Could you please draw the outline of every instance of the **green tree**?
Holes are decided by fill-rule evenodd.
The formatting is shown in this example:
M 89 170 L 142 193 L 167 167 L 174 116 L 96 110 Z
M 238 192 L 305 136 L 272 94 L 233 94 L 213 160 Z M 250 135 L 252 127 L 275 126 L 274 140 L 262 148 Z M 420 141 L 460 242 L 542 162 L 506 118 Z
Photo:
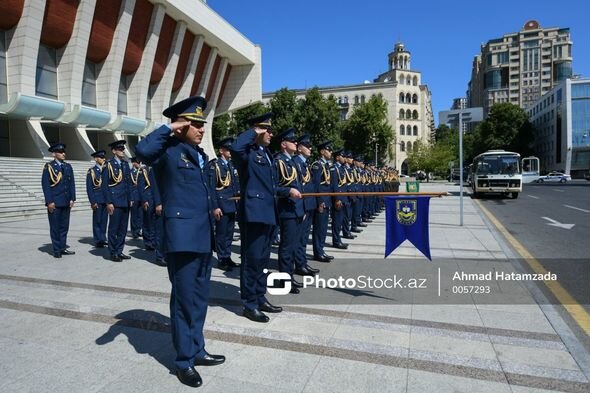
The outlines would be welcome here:
M 533 138 L 531 126 L 529 122 L 527 113 L 521 108 L 515 105 L 508 103 L 500 103 L 492 106 L 487 119 L 480 123 L 476 128 L 481 146 L 478 146 L 476 141 L 476 147 L 483 150 L 477 152 L 478 154 L 490 149 L 496 149 L 515 150 L 520 153 L 518 150 L 532 146 Z
M 273 95 L 268 104 L 268 108 L 274 114 L 273 121 L 273 128 L 278 132 L 284 131 L 290 127 L 296 127 L 297 111 L 297 101 L 295 92 L 286 88 L 282 88 Z
M 231 117 L 228 112 L 214 118 L 212 126 L 212 139 L 214 143 L 222 139 L 233 135 L 232 128 L 232 122 Z
M 383 162 L 389 153 L 388 149 L 394 137 L 394 133 L 392 128 L 387 121 L 387 104 L 381 95 L 375 95 L 370 98 L 368 102 L 355 105 L 354 110 L 347 121 L 342 124 L 342 136 L 344 140 L 344 147 L 356 154 L 362 154 L 368 157 L 373 157 L 375 153 L 376 143 L 379 161 Z
M 343 144 L 339 134 L 339 108 L 333 95 L 325 98 L 321 95 L 318 88 L 314 87 L 306 92 L 305 97 L 297 101 L 295 111 L 297 115 L 294 120 L 296 129 L 301 133 L 305 132 L 310 134 L 312 143 L 314 146 L 325 140 L 331 140 L 335 146 Z
M 445 174 L 448 170 L 448 162 L 454 160 L 454 153 L 452 149 L 448 144 L 442 143 L 425 143 L 419 139 L 414 145 L 412 151 L 408 151 L 408 164 L 412 172 L 419 170 L 421 170 L 427 173 Z
M 253 104 L 243 108 L 237 110 L 233 112 L 232 116 L 232 120 L 231 129 L 234 136 L 241 132 L 249 128 L 248 120 L 253 117 L 259 115 L 266 113 L 268 109 L 262 102 L 257 102 Z

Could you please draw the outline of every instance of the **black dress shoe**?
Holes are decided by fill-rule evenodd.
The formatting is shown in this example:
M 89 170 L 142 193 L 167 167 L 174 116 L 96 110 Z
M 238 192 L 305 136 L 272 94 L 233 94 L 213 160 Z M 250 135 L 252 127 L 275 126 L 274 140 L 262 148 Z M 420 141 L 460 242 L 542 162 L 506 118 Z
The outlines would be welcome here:
M 58 253 L 53 253 L 54 258 L 62 258 L 62 257 L 61 253 L 57 252 Z
M 75 252 L 73 251 L 71 251 L 67 249 L 65 250 L 64 250 L 60 253 L 63 255 L 75 255 Z
M 348 235 L 344 236 L 345 235 L 341 236 L 346 239 L 354 239 L 357 237 L 355 236 L 351 234 L 352 235 Z
M 291 282 L 292 289 L 293 288 L 303 288 L 303 284 L 299 282 L 292 277 Z
M 122 262 L 122 259 L 118 256 L 114 255 L 116 256 L 111 256 L 110 260 L 114 262 Z
M 295 287 L 292 287 L 289 293 L 292 294 L 299 294 L 300 292 L 299 288 Z
M 131 257 L 127 255 L 123 254 L 120 254 L 119 257 L 122 260 L 127 260 L 131 259 Z
M 351 228 L 351 232 L 356 233 L 362 233 L 362 230 L 357 228 L 353 228 L 352 230 Z
M 264 312 L 273 313 L 278 313 L 283 311 L 282 307 L 278 306 L 275 306 L 271 304 L 267 301 L 259 306 L 259 310 Z
M 314 256 L 314 258 L 313 259 L 320 262 L 324 262 L 327 263 L 331 261 L 332 260 L 325 255 L 320 255 L 322 256 Z
M 202 385 L 202 379 L 199 374 L 194 367 L 189 367 L 188 369 L 180 370 L 176 370 L 176 374 L 180 382 L 188 386 L 194 387 L 198 387 Z
M 95 245 L 96 248 L 102 248 L 106 245 L 105 244 L 101 242 L 97 242 Z
M 147 251 L 152 251 L 156 249 L 154 247 L 150 245 L 146 245 L 145 248 Z
M 333 244 L 333 247 L 339 249 L 347 249 L 348 247 L 348 245 L 347 244 L 339 243 L 337 244 Z
M 327 259 L 333 260 L 334 258 L 335 257 L 325 254 L 324 253 L 324 257 L 329 258 Z
M 230 271 L 232 271 L 232 266 L 229 265 L 226 260 L 220 260 L 218 263 L 217 267 L 221 270 L 229 272 Z
M 315 274 L 318 274 L 320 271 L 320 269 L 317 269 L 312 267 L 308 265 L 305 266 L 307 270 Z
M 245 308 L 244 308 L 243 312 L 243 316 L 255 322 L 259 322 L 264 323 L 269 322 L 270 318 L 258 309 L 254 309 L 252 310 Z
M 206 353 L 204 357 L 199 359 L 196 359 L 194 365 L 197 366 L 212 366 L 219 365 L 225 362 L 226 358 L 222 355 L 212 355 L 208 353 Z
M 166 261 L 165 262 L 164 258 L 156 258 L 155 263 L 156 265 L 161 266 L 167 266 Z
M 232 260 L 233 259 L 229 258 L 226 261 L 227 265 L 229 265 L 231 267 L 239 267 L 240 265 Z
M 361 227 L 367 227 L 368 225 L 364 223 L 359 223 L 358 226 Z
M 298 268 L 294 270 L 294 274 L 300 275 L 303 276 L 314 276 L 315 274 L 315 273 L 311 271 L 305 266 L 304 267 Z

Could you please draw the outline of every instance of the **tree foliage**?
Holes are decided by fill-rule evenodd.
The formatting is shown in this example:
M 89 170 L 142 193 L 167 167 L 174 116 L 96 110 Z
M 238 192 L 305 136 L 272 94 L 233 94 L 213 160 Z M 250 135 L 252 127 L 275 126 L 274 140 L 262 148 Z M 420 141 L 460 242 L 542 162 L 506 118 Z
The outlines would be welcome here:
M 368 157 L 372 157 L 375 153 L 375 144 L 377 144 L 378 154 L 379 161 L 383 162 L 389 153 L 389 148 L 394 135 L 391 125 L 387 122 L 387 103 L 381 95 L 374 95 L 366 103 L 356 104 L 352 113 L 347 121 L 342 125 L 342 134 L 344 141 L 344 147 L 356 154 L 362 154 Z
M 425 143 L 420 140 L 415 142 L 412 151 L 408 151 L 408 165 L 412 173 L 419 170 L 421 170 L 427 173 L 432 173 L 443 174 L 448 172 L 448 162 L 454 160 L 454 153 L 451 146 L 448 144 L 439 142 L 431 143 Z
M 312 143 L 314 146 L 326 140 L 331 140 L 335 146 L 342 145 L 342 141 L 339 134 L 339 109 L 335 98 L 331 96 L 324 98 L 316 86 L 306 92 L 305 97 L 297 101 L 296 111 L 297 117 L 295 120 L 295 128 L 301 133 L 306 133 L 310 134 Z

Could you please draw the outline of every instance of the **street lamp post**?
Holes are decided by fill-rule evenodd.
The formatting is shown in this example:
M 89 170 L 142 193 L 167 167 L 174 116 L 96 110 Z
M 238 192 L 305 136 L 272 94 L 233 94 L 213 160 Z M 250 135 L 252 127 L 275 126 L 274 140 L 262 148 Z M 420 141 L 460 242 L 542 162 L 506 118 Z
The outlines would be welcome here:
M 375 143 L 375 164 L 377 167 L 378 163 L 378 145 L 379 147 L 378 143 Z

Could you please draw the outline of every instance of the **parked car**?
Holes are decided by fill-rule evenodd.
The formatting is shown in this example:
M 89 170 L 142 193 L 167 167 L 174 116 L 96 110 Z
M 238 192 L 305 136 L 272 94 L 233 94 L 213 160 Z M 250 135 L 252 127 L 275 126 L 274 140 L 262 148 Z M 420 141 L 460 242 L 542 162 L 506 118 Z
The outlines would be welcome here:
M 540 176 L 538 180 L 537 181 L 538 183 L 549 182 L 557 182 L 564 183 L 568 181 L 571 181 L 571 176 L 563 173 L 561 172 L 551 172 L 546 175 Z

